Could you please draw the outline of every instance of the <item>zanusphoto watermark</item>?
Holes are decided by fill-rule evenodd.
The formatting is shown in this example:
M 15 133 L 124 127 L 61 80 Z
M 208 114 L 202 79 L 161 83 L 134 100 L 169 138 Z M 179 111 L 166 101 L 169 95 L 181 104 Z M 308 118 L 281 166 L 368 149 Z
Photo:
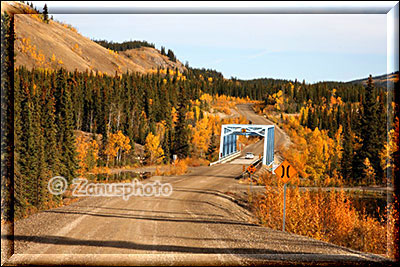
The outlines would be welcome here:
M 168 183 L 162 183 L 158 181 L 143 183 L 136 179 L 134 179 L 129 183 L 93 183 L 84 178 L 76 178 L 72 180 L 72 195 L 78 197 L 86 196 L 121 197 L 125 200 L 129 200 L 130 196 L 143 196 L 148 197 L 153 196 L 160 197 L 158 196 L 166 197 L 170 196 L 173 191 L 172 185 Z M 68 182 L 63 176 L 57 176 L 49 179 L 48 188 L 49 192 L 54 195 L 60 195 L 64 193 L 68 187 Z

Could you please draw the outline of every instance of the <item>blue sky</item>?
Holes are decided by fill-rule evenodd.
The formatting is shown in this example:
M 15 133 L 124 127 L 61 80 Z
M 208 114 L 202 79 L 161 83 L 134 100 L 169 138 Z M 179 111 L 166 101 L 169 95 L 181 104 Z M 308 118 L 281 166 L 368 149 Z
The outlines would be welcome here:
M 157 15 L 145 14 L 83 14 L 55 14 L 55 18 L 73 25 L 82 35 L 92 38 L 116 41 L 133 40 L 145 40 L 156 44 L 156 49 L 163 45 L 168 49 L 172 49 L 182 62 L 188 61 L 191 66 L 216 69 L 228 78 L 232 76 L 243 79 L 266 77 L 305 80 L 309 82 L 328 80 L 346 81 L 366 77 L 370 74 L 377 75 L 386 73 L 387 22 L 386 15 L 365 14 L 353 15 L 320 14 L 300 15 L 256 14 L 238 15 L 224 14 L 210 15 L 168 14 Z M 34 2 L 35 6 L 42 7 L 42 2 Z M 50 13 L 53 3 L 49 2 Z

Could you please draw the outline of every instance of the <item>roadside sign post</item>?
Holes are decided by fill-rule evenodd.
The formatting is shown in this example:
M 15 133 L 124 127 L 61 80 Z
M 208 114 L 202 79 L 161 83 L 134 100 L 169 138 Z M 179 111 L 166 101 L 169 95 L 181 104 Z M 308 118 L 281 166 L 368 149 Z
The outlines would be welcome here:
M 252 173 L 250 173 L 250 194 L 252 194 Z
M 252 197 L 251 199 L 250 195 L 252 195 L 252 173 L 253 175 L 256 171 L 256 168 L 252 165 L 250 165 L 247 169 L 247 170 L 249 173 L 249 177 L 250 183 L 249 187 L 250 187 L 249 198 L 251 203 Z
M 283 208 L 283 220 L 282 231 L 285 231 L 285 225 L 286 209 L 286 185 L 287 185 L 285 182 L 284 187 L 284 193 Z
M 298 172 L 285 160 L 275 169 L 275 173 L 281 180 L 284 184 L 284 188 L 283 205 L 283 214 L 282 231 L 285 231 L 285 227 L 286 207 L 286 198 L 287 182 Z

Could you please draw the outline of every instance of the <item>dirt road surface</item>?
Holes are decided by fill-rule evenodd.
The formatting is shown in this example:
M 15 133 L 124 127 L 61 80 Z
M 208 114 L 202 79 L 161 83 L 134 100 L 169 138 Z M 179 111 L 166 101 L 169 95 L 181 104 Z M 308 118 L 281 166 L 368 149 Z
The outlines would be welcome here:
M 269 125 L 274 125 L 274 123 L 266 118 L 255 113 L 252 108 L 252 104 L 240 104 L 242 105 L 237 105 L 239 113 L 248 119 L 252 124 Z M 277 151 L 288 146 L 290 142 L 290 139 L 286 133 L 276 125 L 275 124 L 275 129 L 274 138 L 275 136 L 274 145 L 276 151 Z M 260 148 L 262 152 L 262 147 L 260 147 Z
M 118 197 L 88 197 L 70 205 L 41 212 L 16 222 L 14 235 L 15 245 L 15 254 L 7 261 L 9 265 L 25 264 L 134 265 L 270 265 L 298 263 L 323 265 L 330 264 L 378 264 L 385 265 L 391 262 L 380 256 L 359 252 L 309 238 L 259 226 L 249 211 L 241 207 L 228 193 L 242 188 L 234 178 L 243 171 L 241 165 L 223 164 L 209 167 L 198 167 L 185 175 L 173 177 L 152 177 L 147 182 L 158 180 L 162 183 L 171 183 L 174 192 L 168 197 L 131 197 L 128 201 Z M 246 106 L 240 110 L 256 124 L 263 122 Z M 254 144 L 249 150 L 255 149 L 260 144 Z M 10 237 L 2 233 L 2 240 Z M 277 132 L 278 142 L 282 140 Z

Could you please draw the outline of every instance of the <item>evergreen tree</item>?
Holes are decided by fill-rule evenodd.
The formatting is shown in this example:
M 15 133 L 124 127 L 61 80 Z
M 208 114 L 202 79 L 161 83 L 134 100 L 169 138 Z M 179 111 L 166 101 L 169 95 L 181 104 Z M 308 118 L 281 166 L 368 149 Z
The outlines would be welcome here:
M 349 115 L 346 119 L 346 122 L 343 131 L 343 142 L 342 149 L 341 170 L 342 178 L 347 182 L 352 182 L 353 176 L 352 166 L 353 164 L 353 155 L 354 151 L 353 146 L 354 146 L 353 135 L 351 128 L 350 118 Z
M 188 156 L 189 152 L 189 134 L 187 126 L 186 114 L 187 110 L 186 109 L 187 101 L 185 93 L 183 89 L 181 87 L 180 94 L 178 110 L 178 120 L 175 127 L 175 132 L 174 145 L 173 154 L 175 154 L 180 158 L 185 158 Z
M 354 174 L 360 181 L 363 171 L 365 158 L 369 158 L 369 159 L 374 170 L 378 170 L 378 173 L 382 173 L 380 163 L 380 159 L 379 155 L 380 151 L 380 147 L 378 133 L 378 127 L 380 127 L 377 114 L 378 108 L 376 96 L 372 78 L 371 74 L 369 77 L 364 100 L 362 103 L 362 107 L 363 113 L 360 122 L 360 136 L 362 141 L 362 145 L 356 153 L 357 153 L 354 169 Z
M 23 132 L 22 131 L 22 100 L 25 98 L 22 96 L 23 82 L 23 76 L 26 74 L 21 71 L 16 72 L 16 77 L 14 87 L 14 143 L 14 201 L 15 217 L 22 217 L 27 207 L 27 201 L 26 203 L 27 195 L 28 191 L 26 185 L 26 178 L 21 167 L 24 162 L 23 148 L 22 137 Z M 6 170 L 6 168 L 2 168 L 2 172 Z M 3 190 L 2 195 L 3 197 Z M 2 88 L 3 91 L 3 85 Z
M 14 95 L 13 80 L 14 82 L 14 42 L 15 38 L 14 31 L 14 15 L 10 15 L 5 12 L 1 14 L 1 208 L 2 220 L 8 223 L 13 222 L 14 214 L 14 205 L 12 195 L 13 194 L 12 187 L 14 183 L 14 134 L 15 128 L 13 127 L 14 117 L 13 107 Z
M 45 4 L 43 10 L 43 20 L 44 22 L 49 23 L 48 12 L 47 4 Z
M 170 131 L 168 128 L 165 132 L 162 145 L 162 148 L 164 152 L 164 163 L 169 163 L 171 159 L 170 146 L 171 146 L 170 141 Z
M 312 130 L 314 130 L 317 126 L 318 128 L 318 118 L 316 114 L 316 110 L 315 107 L 309 110 L 307 126 L 309 128 Z
M 171 61 L 176 62 L 176 57 L 173 52 L 172 50 L 168 49 L 167 55 Z
M 213 130 L 210 140 L 211 139 L 206 153 L 207 159 L 210 161 L 215 161 L 216 159 L 217 144 L 217 138 Z
M 378 116 L 375 121 L 378 126 L 376 142 L 371 147 L 381 152 L 385 137 L 380 132 L 384 130 L 385 94 L 381 92 L 378 99 L 375 91 L 371 98 L 368 91 L 362 85 L 327 82 L 314 84 L 296 83 L 292 91 L 288 80 L 259 79 L 245 81 L 234 78 L 227 80 L 219 73 L 213 70 L 189 68 L 184 74 L 186 79 L 177 79 L 177 75 L 164 74 L 159 72 L 151 74 L 124 73 L 121 77 L 105 75 L 96 75 L 92 72 L 68 72 L 62 69 L 55 72 L 48 72 L 40 70 L 28 70 L 23 67 L 15 68 L 15 90 L 14 145 L 15 202 L 16 214 L 22 215 L 27 208 L 42 208 L 48 197 L 43 190 L 48 178 L 59 175 L 72 179 L 76 158 L 74 129 L 79 129 L 102 137 L 101 145 L 105 146 L 109 142 L 108 134 L 120 130 L 128 137 L 133 148 L 135 142 L 143 144 L 150 132 L 156 133 L 156 126 L 160 123 L 165 124 L 165 133 L 160 137 L 167 164 L 174 153 L 181 158 L 188 157 L 190 150 L 190 131 L 189 122 L 193 127 L 203 116 L 203 111 L 210 111 L 207 102 L 201 101 L 199 114 L 196 109 L 199 97 L 204 93 L 221 95 L 260 98 L 265 94 L 264 102 L 268 100 L 268 96 L 284 88 L 288 91 L 287 108 L 295 107 L 300 110 L 309 107 L 307 116 L 302 112 L 301 124 L 313 128 L 329 129 L 328 133 L 330 137 L 334 137 L 339 127 L 338 121 L 342 121 L 344 127 L 342 143 L 343 147 L 343 158 L 339 167 L 334 158 L 330 158 L 329 175 L 339 171 L 346 181 L 357 181 L 354 173 L 358 172 L 357 167 L 361 167 L 361 177 L 364 164 L 363 146 L 367 146 L 362 138 L 369 129 L 372 119 L 365 121 L 365 114 L 369 114 L 367 100 L 376 104 Z M 206 155 L 210 159 L 217 154 L 218 138 L 213 129 Z M 323 98 L 330 99 L 333 89 L 336 89 L 335 98 L 341 97 L 342 101 L 325 105 Z M 99 166 L 104 166 L 106 161 L 104 148 L 100 147 Z M 378 179 L 382 178 L 373 162 L 373 157 L 368 157 Z M 187 120 L 188 111 L 195 111 L 196 115 Z M 3 79 L 2 71 L 2 89 L 8 81 Z M 123 157 L 124 162 L 130 162 L 129 157 Z M 214 79 L 209 83 L 208 78 Z
M 60 154 L 57 148 L 57 127 L 55 123 L 56 119 L 55 110 L 55 99 L 53 95 L 53 89 L 49 89 L 48 91 L 42 91 L 47 93 L 46 99 L 42 104 L 43 110 L 42 114 L 43 114 L 42 128 L 44 129 L 44 137 L 46 141 L 44 145 L 45 150 L 45 161 L 47 165 L 51 172 L 50 175 L 51 177 L 55 176 L 60 175 L 59 171 L 60 161 Z
M 384 145 L 387 143 L 388 133 L 388 124 L 387 109 L 385 96 L 383 92 L 381 91 L 379 95 L 379 99 L 378 103 L 377 114 L 378 118 L 377 123 L 377 143 L 375 144 L 377 151 L 381 151 L 384 149 Z M 379 163 L 379 168 L 375 168 L 377 178 L 378 177 L 384 177 L 382 166 Z M 383 182 L 383 180 L 382 180 L 378 182 Z
M 28 189 L 25 199 L 28 205 L 37 206 L 38 190 L 39 160 L 39 156 L 40 148 L 38 143 L 40 134 L 38 131 L 40 128 L 38 124 L 38 116 L 40 119 L 40 115 L 36 112 L 34 88 L 35 86 L 32 82 L 30 85 L 24 88 L 24 99 L 21 106 L 22 116 L 21 114 L 22 130 L 21 138 L 20 162 L 20 168 L 25 180 L 23 188 Z M 32 74 L 29 78 L 32 79 Z
M 58 102 L 56 105 L 56 110 L 57 114 L 56 119 L 56 123 L 58 127 L 57 131 L 58 137 L 58 147 L 62 153 L 61 161 L 62 165 L 60 171 L 61 175 L 65 177 L 70 182 L 75 176 L 75 172 L 77 168 L 77 163 L 75 155 L 76 154 L 75 145 L 73 118 L 72 102 L 70 94 L 70 86 L 67 84 L 65 70 L 61 68 L 57 73 L 57 79 L 56 98 Z

